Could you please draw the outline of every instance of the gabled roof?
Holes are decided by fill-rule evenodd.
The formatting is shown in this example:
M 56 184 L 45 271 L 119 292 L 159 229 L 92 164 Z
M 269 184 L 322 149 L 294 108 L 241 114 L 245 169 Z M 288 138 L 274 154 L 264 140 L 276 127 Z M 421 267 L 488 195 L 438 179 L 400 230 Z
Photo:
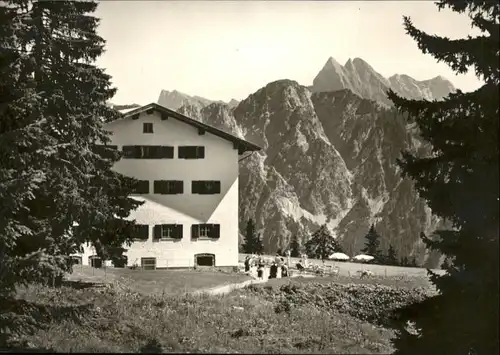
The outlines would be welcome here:
M 196 120 L 169 109 L 156 103 L 152 103 L 129 111 L 124 114 L 123 115 L 122 119 L 137 116 L 143 112 L 154 110 L 160 113 L 163 117 L 173 118 L 183 122 L 199 129 L 220 137 L 234 143 L 233 144 L 239 151 L 239 155 L 247 151 L 257 151 L 262 149 L 262 148 L 250 142 L 240 138 L 232 134 L 223 131 L 219 129 Z

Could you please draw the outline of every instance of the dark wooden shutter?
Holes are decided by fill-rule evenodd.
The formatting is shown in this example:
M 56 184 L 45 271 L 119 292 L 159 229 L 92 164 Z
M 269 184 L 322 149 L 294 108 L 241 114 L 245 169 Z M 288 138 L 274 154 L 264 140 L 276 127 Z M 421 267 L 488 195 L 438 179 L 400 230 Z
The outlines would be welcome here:
M 176 184 L 175 189 L 176 193 L 181 194 L 185 193 L 184 192 L 183 189 L 184 183 L 183 185 L 183 181 L 175 181 L 175 186 Z
M 174 148 L 170 146 L 162 146 L 159 148 L 161 152 L 160 154 L 160 158 L 163 158 L 172 159 L 174 154 Z
M 215 181 L 213 182 L 214 184 L 214 189 L 213 193 L 220 193 L 221 191 L 221 182 L 219 181 Z
M 161 225 L 155 225 L 153 229 L 153 238 L 156 239 L 160 239 L 161 237 Z
M 199 236 L 199 225 L 194 224 L 193 226 L 192 224 L 191 231 L 191 235 L 192 239 L 197 239 Z
M 139 233 L 140 239 L 145 240 L 147 240 L 149 236 L 149 226 L 147 225 L 140 225 L 140 231 Z
M 202 159 L 205 157 L 205 148 L 204 146 L 200 146 L 198 147 L 197 148 L 196 157 Z
M 182 225 L 177 224 L 173 226 L 173 235 L 175 239 L 182 239 L 183 237 L 183 230 Z
M 178 239 L 178 235 L 177 237 L 178 231 L 177 226 L 176 224 L 173 224 L 169 225 L 169 228 L 171 228 L 171 237 L 174 239 Z
M 192 181 L 192 193 L 194 194 L 199 193 L 199 182 L 197 181 Z
M 220 225 L 218 224 L 212 224 L 211 226 L 210 233 L 210 237 L 216 239 L 220 238 Z
M 185 147 L 181 146 L 179 146 L 178 149 L 178 158 L 185 158 Z
M 160 157 L 160 147 L 158 146 L 150 146 L 148 147 L 149 153 L 149 157 L 147 158 L 155 159 L 159 159 Z
M 141 158 L 143 157 L 142 150 L 142 146 L 133 146 L 133 150 L 132 157 L 135 158 Z
M 165 194 L 167 189 L 167 182 L 163 180 L 155 180 L 154 183 L 154 193 L 159 194 Z

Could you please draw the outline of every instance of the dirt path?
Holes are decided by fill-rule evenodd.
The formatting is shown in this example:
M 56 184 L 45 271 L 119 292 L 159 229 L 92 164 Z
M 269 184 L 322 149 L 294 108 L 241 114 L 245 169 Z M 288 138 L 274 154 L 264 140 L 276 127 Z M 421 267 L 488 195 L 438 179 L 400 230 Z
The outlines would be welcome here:
M 192 294 L 197 295 L 203 294 L 216 295 L 221 295 L 226 294 L 234 290 L 243 288 L 252 284 L 260 284 L 265 283 L 269 281 L 269 279 L 264 280 L 258 279 L 249 280 L 239 283 L 235 283 L 217 286 L 212 288 L 205 289 L 199 290 L 192 292 Z M 295 274 L 289 277 L 291 278 L 298 277 L 315 277 L 314 275 L 302 274 Z

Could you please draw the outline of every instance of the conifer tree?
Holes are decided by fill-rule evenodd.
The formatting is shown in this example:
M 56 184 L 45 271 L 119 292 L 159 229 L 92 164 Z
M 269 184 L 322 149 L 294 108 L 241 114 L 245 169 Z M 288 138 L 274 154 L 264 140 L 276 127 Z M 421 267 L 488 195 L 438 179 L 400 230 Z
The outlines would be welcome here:
M 380 236 L 375 229 L 374 225 L 372 224 L 369 230 L 369 231 L 365 237 L 366 241 L 365 246 L 361 251 L 366 254 L 375 257 L 374 261 L 376 262 L 380 262 L 383 257 L 382 257 L 380 249 Z
M 425 199 L 435 215 L 453 223 L 453 230 L 437 231 L 438 239 L 422 238 L 427 247 L 436 250 L 449 257 L 452 264 L 445 275 L 437 275 L 428 270 L 432 281 L 439 291 L 438 295 L 400 310 L 400 324 L 397 338 L 394 342 L 398 354 L 493 354 L 499 352 L 499 291 L 498 278 L 499 249 L 498 240 L 499 195 L 499 150 L 498 146 L 499 118 L 499 51 L 500 7 L 498 2 L 471 0 L 458 1 L 442 0 L 437 3 L 438 9 L 449 8 L 454 12 L 468 14 L 473 26 L 481 32 L 478 36 L 461 39 L 451 39 L 428 34 L 416 28 L 408 17 L 403 18 L 406 32 L 415 40 L 422 51 L 445 63 L 457 73 L 464 73 L 471 69 L 484 82 L 483 86 L 472 92 L 465 93 L 459 90 L 451 94 L 442 101 L 418 101 L 403 99 L 390 90 L 389 96 L 399 110 L 406 113 L 409 120 L 416 123 L 424 140 L 432 146 L 432 154 L 424 157 L 418 157 L 406 151 L 398 163 L 404 175 L 413 179 L 420 196 Z M 414 322 L 417 333 L 411 333 L 405 328 L 406 321 Z
M 309 239 L 305 245 L 307 255 L 311 258 L 321 259 L 323 261 L 335 252 L 342 252 L 340 245 L 336 239 L 332 235 L 324 223 L 312 236 L 310 240 Z
M 256 253 L 258 248 L 258 239 L 257 241 L 258 236 L 257 236 L 255 228 L 255 224 L 252 218 L 250 218 L 247 223 L 245 234 L 245 241 L 243 245 L 244 254 L 245 253 L 249 254 Z
M 300 245 L 299 243 L 297 234 L 293 234 L 291 238 L 290 249 L 291 253 L 290 256 L 293 257 L 300 257 Z
M 117 91 L 111 87 L 109 75 L 93 64 L 104 50 L 104 40 L 95 33 L 99 22 L 92 14 L 98 5 L 94 1 L 69 2 L 8 0 L 0 3 L 1 28 L 0 36 L 0 207 L 0 248 L 6 267 L 3 271 L 18 283 L 58 275 L 71 269 L 70 254 L 82 251 L 83 242 L 89 242 L 95 246 L 98 255 L 105 259 L 119 258 L 124 250 L 123 245 L 132 240 L 135 222 L 126 219 L 141 203 L 129 197 L 136 180 L 122 176 L 110 169 L 120 158 L 122 153 L 109 149 L 95 150 L 96 144 L 109 144 L 109 133 L 104 130 L 102 122 L 117 119 L 119 114 L 105 104 Z M 74 222 L 79 224 L 77 231 L 71 233 Z
M 395 266 L 399 264 L 396 251 L 395 250 L 392 244 L 390 244 L 389 247 L 387 254 L 386 260 L 386 264 Z

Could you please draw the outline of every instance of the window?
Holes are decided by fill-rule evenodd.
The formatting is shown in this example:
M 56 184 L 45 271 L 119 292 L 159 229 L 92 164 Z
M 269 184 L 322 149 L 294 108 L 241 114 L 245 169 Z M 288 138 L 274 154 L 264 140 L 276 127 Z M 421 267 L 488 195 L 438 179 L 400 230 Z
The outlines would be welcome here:
M 171 180 L 155 180 L 154 183 L 154 193 L 157 194 L 182 194 L 183 192 L 183 181 Z
M 149 181 L 147 180 L 140 180 L 136 183 L 133 194 L 149 194 Z
M 134 240 L 139 241 L 147 241 L 149 237 L 149 227 L 148 225 L 138 224 L 134 226 Z
M 153 123 L 143 123 L 143 133 L 153 133 Z
M 195 194 L 219 194 L 221 191 L 221 185 L 220 181 L 192 181 L 192 193 Z
M 163 224 L 161 225 L 155 225 L 153 233 L 154 233 L 154 238 L 155 240 L 164 239 L 182 239 L 183 235 L 183 228 L 181 224 Z
M 220 225 L 218 224 L 198 224 L 196 225 L 192 225 L 191 232 L 192 239 L 205 238 L 216 239 L 220 238 Z
M 143 257 L 142 259 L 141 257 L 141 265 L 142 269 L 147 270 L 155 270 L 156 268 L 156 258 L 147 257 Z
M 215 266 L 215 255 L 213 254 L 196 254 L 195 257 L 195 265 L 200 266 Z
M 123 146 L 123 150 L 124 158 L 131 159 L 173 159 L 174 153 L 174 148 L 171 146 Z
M 183 159 L 203 159 L 205 156 L 205 147 L 201 146 L 179 146 L 178 149 L 178 158 Z

